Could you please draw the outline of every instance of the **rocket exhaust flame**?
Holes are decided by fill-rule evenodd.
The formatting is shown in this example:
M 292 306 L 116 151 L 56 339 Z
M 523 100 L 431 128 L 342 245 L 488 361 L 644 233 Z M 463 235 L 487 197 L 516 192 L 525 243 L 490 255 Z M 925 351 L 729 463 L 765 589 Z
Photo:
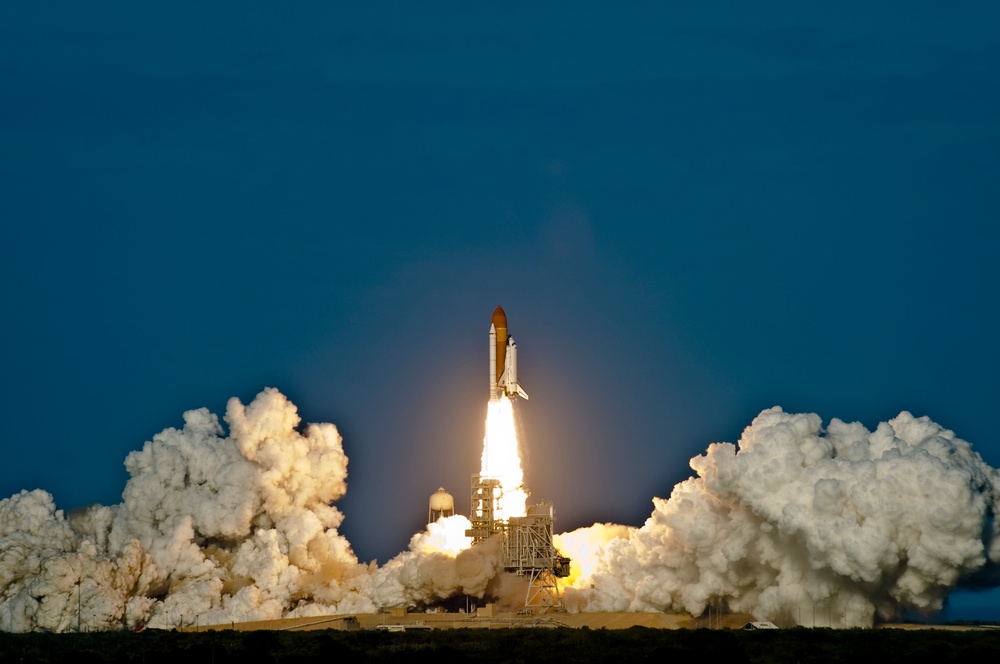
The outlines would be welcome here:
M 505 395 L 496 400 L 489 402 L 487 415 L 480 477 L 500 480 L 503 491 L 498 518 L 503 519 L 525 515 L 527 494 L 523 486 L 523 472 L 520 459 L 514 419 L 512 402 Z

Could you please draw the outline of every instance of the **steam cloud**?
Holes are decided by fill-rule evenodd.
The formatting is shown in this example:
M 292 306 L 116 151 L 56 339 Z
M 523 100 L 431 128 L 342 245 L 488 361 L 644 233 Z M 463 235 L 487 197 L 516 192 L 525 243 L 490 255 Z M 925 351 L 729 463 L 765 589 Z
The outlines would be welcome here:
M 158 627 L 374 611 L 391 606 L 430 605 L 461 593 L 481 597 L 524 592 L 503 574 L 499 542 L 494 539 L 468 549 L 465 516 L 449 517 L 413 537 L 408 550 L 379 568 L 359 563 L 348 542 L 336 531 L 344 516 L 331 504 L 345 493 L 347 460 L 333 424 L 301 425 L 295 407 L 278 391 L 268 387 L 247 406 L 232 398 L 226 410 L 227 437 L 217 417 L 204 408 L 185 413 L 183 429 L 167 429 L 126 458 L 129 479 L 120 504 L 64 514 L 45 490 L 25 491 L 0 502 L 0 629 L 7 631 L 48 630 L 95 630 L 144 625 Z M 575 560 L 565 599 L 571 610 L 685 611 L 699 616 L 708 606 L 805 624 L 866 625 L 906 610 L 935 611 L 956 585 L 983 581 L 993 574 L 1000 559 L 996 520 L 1000 478 L 967 444 L 933 422 L 904 413 L 873 431 L 834 419 L 824 431 L 817 415 L 792 415 L 775 408 L 760 413 L 736 445 L 718 442 L 690 463 L 698 475 L 676 486 L 668 499 L 655 498 L 653 514 L 642 528 L 603 524 L 557 536 L 557 546 Z
M 961 584 L 981 583 L 993 576 L 1000 561 L 997 516 L 1000 497 L 1000 477 L 968 444 L 927 418 L 916 418 L 906 412 L 870 432 L 860 424 L 832 420 L 824 432 L 817 414 L 786 414 L 778 407 L 763 411 L 743 433 L 738 445 L 717 442 L 690 463 L 698 475 L 675 486 L 668 500 L 654 498 L 654 511 L 644 525 L 622 534 L 599 526 L 569 534 L 582 544 L 559 540 L 571 556 L 575 547 L 594 571 L 567 591 L 567 602 L 577 609 L 616 611 L 685 611 L 697 616 L 710 607 L 791 623 L 839 626 L 870 626 L 875 618 L 890 619 L 906 611 L 930 613 L 940 610 L 950 590 Z
M 130 477 L 119 506 L 96 506 L 66 517 L 45 490 L 25 491 L 0 502 L 0 629 L 7 631 L 48 630 L 96 630 L 143 625 L 170 628 L 185 624 L 216 624 L 292 616 L 375 611 L 381 607 L 431 602 L 459 593 L 482 596 L 499 565 L 498 546 L 490 542 L 458 554 L 444 545 L 447 530 L 463 532 L 469 522 L 458 516 L 413 539 L 411 548 L 378 570 L 359 563 L 347 540 L 336 531 L 344 516 L 329 504 L 344 495 L 347 462 L 336 427 L 330 424 L 309 424 L 300 434 L 297 410 L 279 391 L 268 387 L 247 406 L 231 398 L 225 417 L 230 433 L 226 438 L 217 417 L 205 408 L 186 412 L 183 430 L 166 429 L 124 461 Z

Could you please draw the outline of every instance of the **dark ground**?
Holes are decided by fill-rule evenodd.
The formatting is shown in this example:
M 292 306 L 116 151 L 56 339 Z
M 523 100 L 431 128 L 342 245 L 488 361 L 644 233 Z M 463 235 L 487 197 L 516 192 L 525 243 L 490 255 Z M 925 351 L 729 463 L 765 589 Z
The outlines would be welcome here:
M 317 631 L 309 632 L 233 632 L 181 633 L 150 630 L 141 633 L 61 634 L 0 634 L 0 662 L 166 662 L 183 664 L 264 661 L 289 662 L 397 661 L 478 662 L 622 662 L 645 661 L 670 662 L 829 662 L 913 662 L 988 661 L 1000 654 L 1000 631 L 862 630 L 797 629 L 760 632 L 720 630 L 598 630 L 552 629 L 439 630 L 407 633 Z

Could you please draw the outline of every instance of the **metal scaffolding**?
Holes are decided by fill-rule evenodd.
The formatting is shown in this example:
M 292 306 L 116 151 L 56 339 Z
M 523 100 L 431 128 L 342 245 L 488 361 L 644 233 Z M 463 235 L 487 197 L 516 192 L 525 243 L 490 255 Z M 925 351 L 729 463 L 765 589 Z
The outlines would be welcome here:
M 537 610 L 561 606 L 556 579 L 568 576 L 570 559 L 560 555 L 553 545 L 553 525 L 554 517 L 552 503 L 543 502 L 529 507 L 525 517 L 511 517 L 505 525 L 503 543 L 504 570 L 527 578 L 528 582 L 525 603 L 525 610 Z
M 470 517 L 471 527 L 465 534 L 473 539 L 473 545 L 478 544 L 496 535 L 501 535 L 503 567 L 505 571 L 526 578 L 528 582 L 524 610 L 541 610 L 561 606 L 556 579 L 568 576 L 570 560 L 558 553 L 553 544 L 553 529 L 554 513 L 552 503 L 544 502 L 528 507 L 526 516 L 512 517 L 505 521 L 498 518 L 503 490 L 500 480 L 473 475 L 471 485 L 471 506 Z
M 493 478 L 482 478 L 477 473 L 471 477 L 471 507 L 470 516 L 471 528 L 467 530 L 465 534 L 473 539 L 473 545 L 478 544 L 503 531 L 503 522 L 496 518 L 500 511 L 500 500 L 503 494 L 500 480 Z

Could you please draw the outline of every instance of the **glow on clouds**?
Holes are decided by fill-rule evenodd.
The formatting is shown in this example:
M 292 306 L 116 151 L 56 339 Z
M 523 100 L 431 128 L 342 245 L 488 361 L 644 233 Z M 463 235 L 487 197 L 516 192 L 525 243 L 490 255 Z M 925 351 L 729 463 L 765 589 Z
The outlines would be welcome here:
M 206 408 L 185 412 L 183 429 L 166 429 L 125 459 L 130 476 L 120 505 L 92 507 L 66 516 L 44 490 L 24 491 L 0 502 L 0 630 L 76 630 L 78 615 L 87 631 L 145 624 L 158 627 L 372 611 L 393 606 L 430 606 L 454 595 L 501 596 L 513 585 L 505 581 L 497 538 L 469 549 L 466 517 L 450 517 L 413 536 L 408 549 L 382 566 L 361 564 L 338 530 L 344 516 L 331 504 L 345 493 L 347 460 L 336 428 L 330 424 L 301 425 L 295 406 L 270 387 L 246 405 L 231 398 L 222 424 Z M 873 431 L 834 419 L 824 430 L 817 414 L 789 414 L 775 407 L 759 414 L 737 444 L 717 443 L 690 462 L 697 475 L 675 486 L 668 499 L 654 498 L 654 511 L 641 528 L 602 523 L 556 537 L 557 548 L 574 559 L 565 600 L 570 610 L 703 612 L 709 606 L 792 623 L 864 625 L 911 610 L 934 612 L 959 583 L 993 579 L 1000 552 L 996 519 L 1000 480 L 967 443 L 933 422 L 904 413 Z M 506 516 L 523 513 L 525 497 L 509 400 L 490 405 L 501 417 L 487 427 L 482 472 L 518 489 Z

